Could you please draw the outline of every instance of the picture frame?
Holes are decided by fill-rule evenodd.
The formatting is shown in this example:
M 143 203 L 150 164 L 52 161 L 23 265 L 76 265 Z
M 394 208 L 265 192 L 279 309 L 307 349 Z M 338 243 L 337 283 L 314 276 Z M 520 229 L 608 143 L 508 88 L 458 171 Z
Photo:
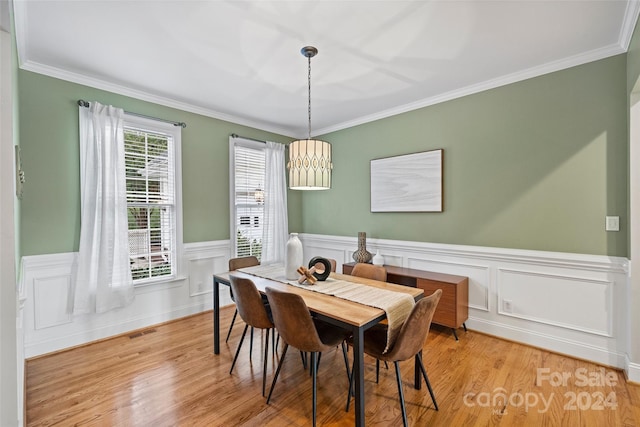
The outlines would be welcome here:
M 435 150 L 371 160 L 370 164 L 371 212 L 443 212 L 443 149 L 435 149 Z

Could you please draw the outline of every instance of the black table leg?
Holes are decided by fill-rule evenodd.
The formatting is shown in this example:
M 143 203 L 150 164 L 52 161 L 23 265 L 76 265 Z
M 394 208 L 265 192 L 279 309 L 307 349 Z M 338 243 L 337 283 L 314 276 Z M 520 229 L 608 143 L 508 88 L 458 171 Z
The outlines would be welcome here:
M 353 347 L 354 353 L 353 378 L 355 382 L 355 426 L 365 426 L 365 414 L 364 409 L 365 405 L 364 390 L 364 350 L 364 338 L 363 329 L 359 328 L 353 331 Z
M 213 306 L 214 328 L 214 334 L 213 338 L 214 342 L 214 354 L 220 354 L 220 316 L 219 287 L 219 283 L 214 277 L 213 286 Z

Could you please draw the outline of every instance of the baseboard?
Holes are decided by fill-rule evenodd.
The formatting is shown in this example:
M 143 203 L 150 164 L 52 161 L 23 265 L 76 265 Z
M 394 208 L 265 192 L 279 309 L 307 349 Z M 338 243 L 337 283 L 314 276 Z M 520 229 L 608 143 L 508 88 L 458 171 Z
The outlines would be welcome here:
M 469 329 L 490 335 L 542 349 L 576 358 L 593 362 L 605 366 L 621 369 L 625 366 L 626 354 L 617 353 L 606 348 L 594 346 L 587 343 L 569 340 L 561 337 L 541 333 L 530 330 L 492 321 L 470 317 L 466 324 Z
M 212 305 L 193 304 L 189 306 L 179 307 L 163 313 L 156 313 L 152 315 L 127 320 L 123 322 L 104 326 L 92 329 L 86 329 L 81 332 L 57 337 L 50 340 L 43 340 L 30 345 L 25 345 L 25 355 L 26 359 L 45 355 L 111 337 L 139 329 L 200 313 L 212 309 Z
M 631 362 L 627 356 L 625 359 L 625 370 L 628 382 L 629 381 L 640 385 L 640 364 Z

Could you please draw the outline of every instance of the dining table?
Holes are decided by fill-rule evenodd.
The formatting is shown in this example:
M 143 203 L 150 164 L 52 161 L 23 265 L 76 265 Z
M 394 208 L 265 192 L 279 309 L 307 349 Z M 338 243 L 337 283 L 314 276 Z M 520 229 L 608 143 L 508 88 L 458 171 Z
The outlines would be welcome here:
M 248 278 L 254 282 L 260 293 L 265 294 L 268 287 L 300 295 L 304 300 L 311 313 L 314 317 L 352 332 L 354 360 L 353 373 L 355 389 L 355 426 L 365 426 L 364 359 L 364 332 L 387 317 L 387 313 L 383 309 L 297 286 L 281 281 L 263 277 L 236 270 L 213 275 L 213 315 L 214 321 L 213 340 L 214 354 L 220 354 L 220 284 L 230 286 L 230 275 Z M 408 294 L 416 301 L 424 297 L 423 289 L 362 278 L 333 272 L 329 278 L 333 280 L 342 280 L 381 289 Z M 414 372 L 414 388 L 421 389 L 421 379 L 419 366 L 416 362 Z

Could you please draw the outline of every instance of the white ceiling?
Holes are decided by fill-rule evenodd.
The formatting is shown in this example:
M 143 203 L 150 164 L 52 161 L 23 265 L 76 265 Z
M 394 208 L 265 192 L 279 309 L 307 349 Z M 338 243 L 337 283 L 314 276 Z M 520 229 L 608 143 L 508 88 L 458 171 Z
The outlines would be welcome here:
M 638 16 L 638 0 L 593 0 L 325 1 L 193 1 L 183 0 L 127 1 L 105 0 L 14 0 L 18 54 L 21 68 L 162 104 L 294 137 L 307 137 L 307 60 L 299 51 L 305 45 L 317 46 L 319 53 L 312 61 L 312 135 L 321 134 L 568 67 L 625 52 Z

